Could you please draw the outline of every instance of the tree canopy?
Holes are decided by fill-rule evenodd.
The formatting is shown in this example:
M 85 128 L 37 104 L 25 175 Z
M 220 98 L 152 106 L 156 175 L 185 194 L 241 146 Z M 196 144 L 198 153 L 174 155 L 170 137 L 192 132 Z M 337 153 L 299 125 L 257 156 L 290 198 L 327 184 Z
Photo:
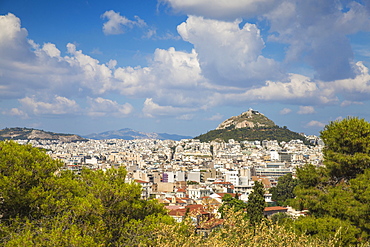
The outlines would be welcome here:
M 359 174 L 363 174 L 364 170 L 370 167 L 370 123 L 362 119 L 351 117 L 338 121 L 331 122 L 321 133 L 321 137 L 325 144 L 325 147 L 323 151 L 324 157 L 324 163 L 328 170 L 330 177 L 337 182 L 343 179 L 347 181 L 348 180 L 354 178 Z
M 221 217 L 224 218 L 226 212 L 228 212 L 230 208 L 231 209 L 236 212 L 239 211 L 244 212 L 247 206 L 247 204 L 238 198 L 238 194 L 237 193 L 235 197 L 233 197 L 229 194 L 225 194 L 222 198 L 222 200 L 223 204 L 220 206 L 218 211 L 221 213 Z
M 110 169 L 105 172 L 85 169 L 79 175 L 69 171 L 60 170 L 61 164 L 58 160 L 53 160 L 43 151 L 28 145 L 20 145 L 11 141 L 0 142 L 0 191 L 2 199 L 0 206 L 0 244 L 12 246 L 121 246 L 133 246 L 145 243 L 149 244 L 154 238 L 153 232 L 159 222 L 173 223 L 172 219 L 162 205 L 152 200 L 146 201 L 140 199 L 141 193 L 141 187 L 137 183 L 125 183 L 126 172 L 124 168 Z
M 324 238 L 337 231 L 339 225 L 344 231 L 341 236 L 341 241 L 343 245 L 363 243 L 370 240 L 370 218 L 369 214 L 370 210 L 370 188 L 369 184 L 370 178 L 370 124 L 363 119 L 353 118 L 347 118 L 343 120 L 332 122 L 321 132 L 321 137 L 325 143 L 324 154 L 324 167 L 316 167 L 312 165 L 307 165 L 297 170 L 297 175 L 299 182 L 294 191 L 296 197 L 293 202 L 293 206 L 299 209 L 305 209 L 309 210 L 310 217 L 301 219 L 294 222 L 295 226 L 298 231 Z M 325 225 L 326 230 L 321 226 Z
M 248 218 L 249 218 L 252 225 L 254 225 L 259 224 L 262 220 L 264 216 L 264 210 L 266 206 L 266 203 L 264 197 L 264 188 L 262 183 L 258 181 L 255 181 L 253 188 L 253 190 L 249 196 L 248 195 L 247 212 Z
M 272 200 L 276 201 L 278 205 L 285 205 L 289 204 L 288 200 L 295 198 L 294 189 L 297 185 L 298 184 L 298 180 L 293 178 L 291 173 L 289 173 L 285 175 L 278 178 L 278 183 L 276 187 L 272 187 L 269 191 L 272 195 Z

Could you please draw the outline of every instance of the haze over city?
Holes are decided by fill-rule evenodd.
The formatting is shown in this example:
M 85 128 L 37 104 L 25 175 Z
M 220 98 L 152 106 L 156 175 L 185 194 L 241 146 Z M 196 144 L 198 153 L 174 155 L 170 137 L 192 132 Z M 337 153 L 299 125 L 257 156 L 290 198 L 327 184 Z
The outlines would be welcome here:
M 370 61 L 370 2 L 366 1 L 240 0 L 230 1 L 192 0 L 124 1 L 113 0 L 99 1 L 50 1 L 2 0 L 0 4 L 0 128 L 11 127 L 31 127 L 49 131 L 80 134 L 84 135 L 117 129 L 128 128 L 148 132 L 163 132 L 195 136 L 215 128 L 223 120 L 252 108 L 259 111 L 281 126 L 285 126 L 294 131 L 317 135 L 328 122 L 354 115 L 370 121 L 369 109 L 370 79 L 369 71 Z

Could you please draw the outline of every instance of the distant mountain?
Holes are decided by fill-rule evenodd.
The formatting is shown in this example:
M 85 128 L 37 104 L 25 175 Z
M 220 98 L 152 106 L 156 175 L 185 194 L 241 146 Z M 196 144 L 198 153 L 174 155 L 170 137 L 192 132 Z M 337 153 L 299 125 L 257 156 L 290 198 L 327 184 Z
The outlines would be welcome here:
M 98 140 L 107 139 L 122 139 L 126 140 L 141 139 L 149 139 L 170 140 L 178 140 L 176 141 L 183 139 L 190 139 L 194 138 L 190 136 L 185 136 L 173 134 L 161 133 L 150 133 L 140 132 L 132 129 L 126 128 L 122 129 L 113 131 L 108 131 L 96 134 L 96 133 L 84 136 L 86 138 Z
M 287 129 L 287 127 L 280 127 L 276 125 L 273 121 L 268 118 L 263 114 L 257 111 L 251 109 L 238 116 L 234 116 L 222 122 L 217 128 L 199 136 L 195 137 L 195 139 L 200 139 L 200 141 L 204 142 L 216 140 L 228 141 L 229 139 L 233 139 L 236 141 L 251 140 L 249 141 L 260 140 L 277 140 L 278 142 L 285 141 L 296 140 L 298 139 L 303 141 L 308 144 L 308 142 L 305 137 L 300 134 Z
M 7 128 L 0 130 L 0 140 L 12 139 L 15 140 L 57 140 L 65 142 L 81 141 L 85 141 L 87 139 L 85 139 L 80 136 L 72 134 L 66 134 L 50 132 L 29 128 L 21 128 L 18 127 L 14 128 Z

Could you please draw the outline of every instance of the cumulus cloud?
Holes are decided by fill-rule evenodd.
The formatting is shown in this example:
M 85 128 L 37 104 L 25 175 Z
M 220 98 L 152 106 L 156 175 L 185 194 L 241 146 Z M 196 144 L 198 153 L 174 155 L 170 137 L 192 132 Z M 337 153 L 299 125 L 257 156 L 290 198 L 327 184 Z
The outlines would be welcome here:
M 325 0 L 318 2 L 313 1 L 295 0 L 274 1 L 272 0 L 251 0 L 219 1 L 215 2 L 211 0 L 162 0 L 161 2 L 166 4 L 176 11 L 185 13 L 189 15 L 193 15 L 220 20 L 228 19 L 233 20 L 243 18 L 247 20 L 250 18 L 258 19 L 257 24 L 267 20 L 269 27 L 269 42 L 280 42 L 287 45 L 285 60 L 287 64 L 293 64 L 299 61 L 310 66 L 314 69 L 316 78 L 323 81 L 329 81 L 354 77 L 355 73 L 353 65 L 354 57 L 352 49 L 348 35 L 356 33 L 360 31 L 370 31 L 369 9 L 366 3 L 355 1 L 339 1 Z
M 29 118 L 28 114 L 20 109 L 16 108 L 13 108 L 8 111 L 3 111 L 2 114 L 7 115 L 21 117 L 22 119 L 26 119 Z
M 104 34 L 108 35 L 112 35 L 121 34 L 125 32 L 125 28 L 130 29 L 136 26 L 142 27 L 146 25 L 145 21 L 141 19 L 137 16 L 135 16 L 135 21 L 129 19 L 123 16 L 121 16 L 119 12 L 116 12 L 112 10 L 109 10 L 104 13 L 101 17 L 103 18 L 101 19 L 108 19 L 106 20 L 108 21 L 103 24 L 103 30 Z
M 154 102 L 152 98 L 147 98 L 144 103 L 144 107 L 143 107 L 142 111 L 146 117 L 165 116 L 179 116 L 181 119 L 181 116 L 192 116 L 184 113 L 192 112 L 196 110 L 194 109 L 169 106 L 162 106 Z
M 261 37 L 260 32 L 256 25 L 247 23 L 241 28 L 239 26 L 242 20 L 237 20 L 233 22 L 220 21 L 202 18 L 204 17 L 189 16 L 186 22 L 179 25 L 177 29 L 183 40 L 187 41 L 193 44 L 198 55 L 200 66 L 205 77 L 215 83 L 229 85 L 235 85 L 247 87 L 257 83 L 262 82 L 267 79 L 274 79 L 283 77 L 279 69 L 279 65 L 272 59 L 267 58 L 261 55 L 261 52 L 264 47 L 264 43 Z
M 310 121 L 310 122 L 306 124 L 306 127 L 318 127 L 322 128 L 325 127 L 326 124 L 315 120 L 314 120 Z
M 258 101 L 263 102 L 279 102 L 295 104 L 304 104 L 310 102 L 314 102 L 317 104 L 326 104 L 337 100 L 332 91 L 327 94 L 321 90 L 320 85 L 318 82 L 313 81 L 308 77 L 296 74 L 290 74 L 288 79 L 280 81 L 266 81 L 265 85 L 242 91 L 240 90 L 235 93 L 229 93 L 219 94 L 220 100 L 231 102 Z
M 27 30 L 21 27 L 19 18 L 11 14 L 0 16 L 0 99 L 20 99 L 20 107 L 11 107 L 3 113 L 21 117 L 29 115 L 53 114 L 57 115 L 82 113 L 75 99 L 87 99 L 88 106 L 85 110 L 91 116 L 125 116 L 132 113 L 133 107 L 127 103 L 122 105 L 113 100 L 101 98 L 105 95 L 116 94 L 133 98 L 144 98 L 143 114 L 149 117 L 161 117 L 170 116 L 189 120 L 197 112 L 221 105 L 230 105 L 248 102 L 278 102 L 299 105 L 312 106 L 332 104 L 342 105 L 357 104 L 368 99 L 370 92 L 370 77 L 368 68 L 360 62 L 351 65 L 353 76 L 349 78 L 327 81 L 292 73 L 284 77 L 277 62 L 261 55 L 265 44 L 257 25 L 247 23 L 241 26 L 241 21 L 222 21 L 193 16 L 189 16 L 186 21 L 178 26 L 179 33 L 183 39 L 193 44 L 195 48 L 189 52 L 176 50 L 172 47 L 165 49 L 156 49 L 146 67 L 119 67 L 115 59 L 103 64 L 98 60 L 85 54 L 73 44 L 67 44 L 67 51 L 65 55 L 52 43 L 38 44 L 27 38 Z M 362 22 L 353 14 L 347 14 L 346 19 L 342 19 L 343 28 L 349 32 L 348 23 Z M 293 44 L 294 37 L 288 35 L 295 35 L 292 28 L 292 34 L 285 33 L 281 36 L 271 37 L 280 42 Z M 274 27 L 277 35 L 284 25 L 288 28 L 287 24 Z M 44 95 L 58 95 L 49 98 Z M 296 10 L 294 3 L 291 9 Z M 280 114 L 288 113 L 287 109 Z M 294 49 L 291 44 L 288 49 Z M 286 18 L 281 22 L 292 19 Z M 286 15 L 290 13 L 287 8 Z
M 222 0 L 217 1 L 209 0 L 159 0 L 163 3 L 166 3 L 173 8 L 173 10 L 177 12 L 181 12 L 192 15 L 204 16 L 209 18 L 224 19 L 222 18 L 230 19 L 234 19 L 240 17 L 253 17 L 259 14 L 263 14 L 275 6 L 276 1 L 272 0 L 232 0 L 234 1 Z
M 205 79 L 201 75 L 201 70 L 197 58 L 197 54 L 194 50 L 190 53 L 175 50 L 174 48 L 169 48 L 168 50 L 156 49 L 153 58 L 148 67 L 125 67 L 117 68 L 114 73 L 115 85 L 111 88 L 125 95 L 140 97 L 150 97 L 160 101 L 164 104 L 179 105 L 194 105 L 199 102 L 200 97 L 194 97 L 200 94 L 199 90 Z
M 26 97 L 22 99 L 19 100 L 23 109 L 24 109 L 28 112 L 35 115 L 47 114 L 58 115 L 69 114 L 77 112 L 79 109 L 79 105 L 73 100 L 71 100 L 67 98 L 55 95 L 51 100 L 50 102 L 40 101 L 39 101 L 34 97 Z
M 310 106 L 300 106 L 299 109 L 300 110 L 296 113 L 301 114 L 311 114 L 315 113 L 315 111 L 314 107 Z
M 217 113 L 209 118 L 206 119 L 212 121 L 217 121 L 222 120 L 224 116 L 222 114 L 218 113 Z
M 128 103 L 122 104 L 124 105 L 119 104 L 115 101 L 108 99 L 100 98 L 102 97 L 92 98 L 88 97 L 88 101 L 89 107 L 87 113 L 90 116 L 97 117 L 108 116 L 121 117 L 125 117 L 132 113 L 134 109 L 132 105 Z
M 369 13 L 365 6 L 353 1 L 343 3 L 327 0 L 318 2 L 308 1 L 284 0 L 278 6 L 263 16 L 271 23 L 270 31 L 271 33 L 270 40 L 289 44 L 286 55 L 287 62 L 303 61 L 313 67 L 316 72 L 317 79 L 328 81 L 353 77 L 355 74 L 353 66 L 353 53 L 350 42 L 346 35 L 355 33 L 359 31 L 370 31 L 370 26 Z
M 285 115 L 290 113 L 292 110 L 288 108 L 285 108 L 281 110 L 280 113 L 281 115 Z
M 342 107 L 348 106 L 351 105 L 363 105 L 363 102 L 353 101 L 345 100 L 339 105 Z

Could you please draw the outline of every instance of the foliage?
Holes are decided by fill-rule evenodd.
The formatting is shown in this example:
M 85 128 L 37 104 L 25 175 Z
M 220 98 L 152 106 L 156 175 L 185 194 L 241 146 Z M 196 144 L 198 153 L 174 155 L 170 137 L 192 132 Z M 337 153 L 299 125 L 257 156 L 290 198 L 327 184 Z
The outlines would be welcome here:
M 337 182 L 343 179 L 348 180 L 354 178 L 359 174 L 363 173 L 365 169 L 370 168 L 370 123 L 365 121 L 364 119 L 352 118 L 343 119 L 345 120 L 332 122 L 328 125 L 325 128 L 321 133 L 321 137 L 325 144 L 325 149 L 323 150 L 324 158 L 324 163 L 328 169 L 331 178 Z
M 33 148 L 29 145 L 20 145 L 10 141 L 0 142 L 0 189 L 3 200 L 0 204 L 0 209 L 3 216 L 0 220 L 1 227 L 0 234 L 0 244 L 7 246 L 132 246 L 143 244 L 149 245 L 154 239 L 153 232 L 160 222 L 172 224 L 173 220 L 167 213 L 163 206 L 155 201 L 140 200 L 141 192 L 140 184 L 125 182 L 126 171 L 122 168 L 103 171 L 82 170 L 81 175 L 77 175 L 69 171 L 58 171 L 62 163 L 53 160 L 41 150 Z
M 278 183 L 276 187 L 271 188 L 269 192 L 272 194 L 272 200 L 276 201 L 279 205 L 288 205 L 288 200 L 291 199 L 295 198 L 294 189 L 297 185 L 298 184 L 298 180 L 293 178 L 291 173 L 289 173 L 285 175 L 278 178 Z
M 32 211 L 31 205 L 32 205 L 34 199 L 32 194 L 36 187 L 38 186 L 48 178 L 62 166 L 61 162 L 53 160 L 41 150 L 34 148 L 30 145 L 26 145 L 22 146 L 12 141 L 8 141 L 4 142 L 0 142 L 0 191 L 2 199 L 2 203 L 0 205 L 0 213 L 3 219 L 28 216 Z
M 236 141 L 241 141 L 248 140 L 252 141 L 257 140 L 276 140 L 279 142 L 283 141 L 288 142 L 291 140 L 301 140 L 308 144 L 307 140 L 301 135 L 288 129 L 277 126 L 271 127 L 261 127 L 247 128 L 249 127 L 244 128 L 232 129 L 222 129 L 212 130 L 204 134 L 198 136 L 193 139 L 198 139 L 203 142 L 209 142 L 215 140 L 222 140 L 226 142 L 230 139 L 234 139 Z
M 310 216 L 306 217 L 302 217 L 298 220 L 294 222 L 294 228 L 298 234 L 305 234 L 313 236 L 322 240 L 329 240 L 335 238 L 337 241 L 337 246 L 344 246 L 353 245 L 357 244 L 357 239 L 354 237 L 359 234 L 360 231 L 349 222 L 328 216 L 317 218 Z
M 237 198 L 237 194 L 236 193 L 236 197 L 233 197 L 229 194 L 225 194 L 222 198 L 223 204 L 220 206 L 218 211 L 221 213 L 221 218 L 223 218 L 225 217 L 225 213 L 229 211 L 229 209 L 231 209 L 236 212 L 236 211 L 240 211 L 243 212 L 246 210 L 247 206 L 248 205 L 241 200 Z
M 255 181 L 253 188 L 253 190 L 249 196 L 248 197 L 247 210 L 247 214 L 251 224 L 254 225 L 260 224 L 264 216 L 264 210 L 266 206 L 266 203 L 264 197 L 264 188 L 262 183 L 258 181 Z
M 187 185 L 198 185 L 199 183 L 200 182 L 188 180 L 187 183 Z
M 307 235 L 296 233 L 293 228 L 289 228 L 275 224 L 268 220 L 265 220 L 252 229 L 250 220 L 244 217 L 244 213 L 240 211 L 236 212 L 229 208 L 223 223 L 222 227 L 213 230 L 211 234 L 207 237 L 196 233 L 190 220 L 175 225 L 161 224 L 156 232 L 157 238 L 154 243 L 155 246 L 170 247 L 216 247 L 253 246 L 274 247 L 278 246 L 291 247 L 302 247 L 313 246 L 317 247 L 324 246 L 338 246 L 337 241 L 335 237 L 329 238 L 324 241 Z
M 358 118 L 347 118 L 343 120 L 332 122 L 321 132 L 321 136 L 326 145 L 324 149 L 324 161 L 325 167 L 316 167 L 312 165 L 307 165 L 302 168 L 297 170 L 297 176 L 300 182 L 294 191 L 296 198 L 293 202 L 293 206 L 299 209 L 308 209 L 311 217 L 297 221 L 296 226 L 299 231 L 314 235 L 323 239 L 331 236 L 335 231 L 339 231 L 338 225 L 342 227 L 340 231 L 340 238 L 343 245 L 365 243 L 370 240 L 370 218 L 369 214 L 370 210 L 370 186 L 368 182 L 370 179 L 370 123 Z M 325 226 L 327 230 L 318 226 Z

